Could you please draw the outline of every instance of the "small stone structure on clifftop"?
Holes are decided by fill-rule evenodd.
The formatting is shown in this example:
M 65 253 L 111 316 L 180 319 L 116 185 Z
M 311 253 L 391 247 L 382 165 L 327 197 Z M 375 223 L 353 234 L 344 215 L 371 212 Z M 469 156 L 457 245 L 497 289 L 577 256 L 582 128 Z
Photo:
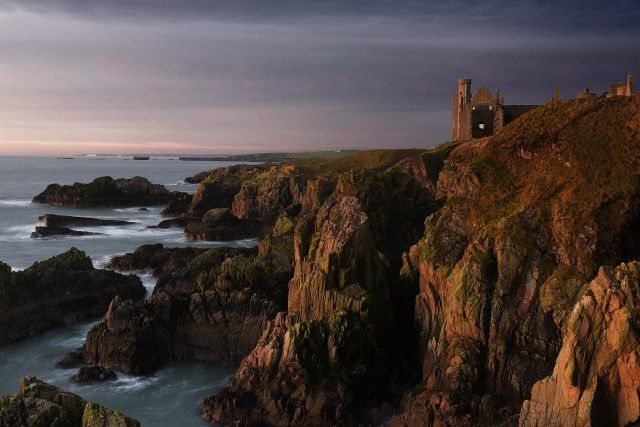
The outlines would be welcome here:
M 472 95 L 471 88 L 472 79 L 459 79 L 457 93 L 453 95 L 452 128 L 452 141 L 467 140 L 491 136 L 512 121 L 539 105 L 505 105 L 499 90 L 494 95 L 488 88 L 482 87 Z M 609 98 L 617 96 L 631 96 L 635 93 L 631 74 L 627 74 L 626 83 L 614 82 L 609 83 L 609 91 L 602 94 L 600 98 Z M 577 95 L 576 99 L 590 99 L 599 97 L 588 88 Z M 554 86 L 553 102 L 559 101 L 557 85 Z
M 471 79 L 458 79 L 458 92 L 453 98 L 452 140 L 466 140 L 491 136 L 507 124 L 523 114 L 538 106 L 536 105 L 505 105 L 499 89 L 494 96 L 488 88 L 482 87 L 472 95 L 471 88 Z

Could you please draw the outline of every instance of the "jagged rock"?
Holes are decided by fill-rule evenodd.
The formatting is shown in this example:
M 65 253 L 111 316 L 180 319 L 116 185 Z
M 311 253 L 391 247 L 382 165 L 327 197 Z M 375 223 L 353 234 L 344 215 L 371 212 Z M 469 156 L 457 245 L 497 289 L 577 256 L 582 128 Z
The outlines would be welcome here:
M 72 380 L 79 383 L 98 382 L 106 381 L 115 379 L 117 377 L 116 373 L 112 370 L 98 365 L 92 366 L 85 366 L 78 368 L 75 374 L 72 378 Z
M 615 270 L 611 268 L 601 268 L 596 278 L 580 291 L 580 295 L 575 305 L 568 315 L 567 323 L 562 334 L 562 347 L 558 355 L 552 374 L 536 383 L 532 389 L 530 399 L 524 402 L 519 420 L 521 426 L 550 425 L 631 425 L 640 421 L 640 354 L 639 350 L 640 338 L 637 319 L 640 314 L 638 307 L 640 295 L 640 264 L 636 262 L 619 265 Z
M 31 233 L 31 238 L 44 238 L 54 236 L 72 236 L 76 237 L 81 236 L 100 235 L 101 233 L 82 231 L 74 230 L 68 228 L 62 227 L 41 227 L 37 226 L 35 231 Z
M 46 214 L 38 217 L 38 227 L 58 228 L 61 227 L 79 227 L 102 226 L 112 226 L 129 225 L 134 224 L 134 222 L 118 220 L 92 218 L 51 214 Z
M 107 426 L 130 427 L 140 427 L 139 422 L 120 413 L 98 404 L 84 400 L 76 395 L 59 389 L 41 381 L 34 377 L 24 377 L 20 382 L 18 395 L 0 396 L 0 425 L 22 427 L 35 426 L 103 427 Z
M 88 184 L 78 183 L 67 185 L 51 184 L 41 193 L 33 198 L 34 203 L 48 204 L 53 206 L 82 208 L 97 207 L 154 205 L 167 204 L 171 199 L 171 193 L 162 185 L 153 184 L 145 178 L 135 177 L 128 179 L 115 179 L 108 177 L 97 178 Z
M 0 273 L 0 344 L 11 342 L 41 333 L 53 327 L 84 319 L 102 315 L 115 295 L 136 300 L 144 298 L 145 290 L 137 276 L 126 276 L 110 271 L 95 269 L 89 257 L 74 247 L 67 252 L 44 261 L 37 262 L 23 271 Z

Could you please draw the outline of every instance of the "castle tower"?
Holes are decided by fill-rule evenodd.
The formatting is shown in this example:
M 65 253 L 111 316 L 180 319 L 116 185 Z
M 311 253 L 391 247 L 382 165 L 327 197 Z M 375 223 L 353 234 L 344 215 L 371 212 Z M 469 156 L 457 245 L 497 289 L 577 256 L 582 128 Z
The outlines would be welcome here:
M 634 93 L 633 83 L 631 74 L 628 74 L 627 77 L 626 81 L 625 96 L 632 96 Z
M 468 114 L 467 107 L 471 102 L 471 79 L 458 79 L 458 90 L 453 99 L 452 135 L 451 139 L 454 141 L 463 139 L 467 139 L 468 135 L 467 125 L 468 121 L 467 116 Z

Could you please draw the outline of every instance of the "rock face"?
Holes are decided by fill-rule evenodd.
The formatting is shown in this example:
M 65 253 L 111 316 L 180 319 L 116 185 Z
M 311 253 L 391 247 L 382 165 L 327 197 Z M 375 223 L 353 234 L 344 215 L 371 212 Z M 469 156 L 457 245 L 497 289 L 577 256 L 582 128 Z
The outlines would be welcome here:
M 139 422 L 107 407 L 85 400 L 74 394 L 59 389 L 41 381 L 34 377 L 25 377 L 20 382 L 18 394 L 0 397 L 0 425 L 21 427 L 34 426 L 103 427 L 105 426 L 140 427 Z
M 138 278 L 134 276 L 126 276 L 110 271 L 98 270 L 94 268 L 90 259 L 81 251 L 73 248 L 67 252 L 42 262 L 38 262 L 23 271 L 11 272 L 9 267 L 0 262 L 0 345 L 38 334 L 56 326 L 88 318 L 100 316 L 105 312 L 111 300 L 117 295 L 137 301 L 144 297 L 145 290 Z
M 88 208 L 93 207 L 134 206 L 147 205 L 160 205 L 169 203 L 172 197 L 170 192 L 163 186 L 154 184 L 142 177 L 135 177 L 128 179 L 114 179 L 109 176 L 98 178 L 87 184 L 77 183 L 70 185 L 51 184 L 41 193 L 33 198 L 33 203 L 39 203 L 62 207 Z
M 244 180 L 250 180 L 265 170 L 266 165 L 236 165 L 217 169 L 197 175 L 191 181 L 200 183 L 198 187 L 188 210 L 189 215 L 196 217 L 202 217 L 207 211 L 217 208 L 229 208 L 233 202 L 234 198 L 241 188 Z
M 251 179 L 244 180 L 240 189 L 235 196 L 231 208 L 232 214 L 240 219 L 247 219 L 256 218 L 266 220 L 272 218 L 281 211 L 300 200 L 303 193 L 305 180 L 300 174 L 298 169 L 292 165 L 285 165 L 281 166 L 273 166 Z
M 268 322 L 284 304 L 286 279 L 280 279 L 281 269 L 266 255 L 259 255 L 254 259 L 256 251 L 222 248 L 201 251 L 190 248 L 166 250 L 158 245 L 139 248 L 136 254 L 127 255 L 111 263 L 122 268 L 151 268 L 159 278 L 154 295 L 140 306 L 119 297 L 113 300 L 103 320 L 88 333 L 84 353 L 85 362 L 100 365 L 132 374 L 151 374 L 164 363 L 173 360 L 195 360 L 216 362 L 237 361 L 246 355 L 254 346 Z
M 552 425 L 632 425 L 640 421 L 639 395 L 640 391 L 640 333 L 637 327 L 637 319 L 639 314 L 640 282 L 640 263 L 632 262 L 614 268 L 601 268 L 597 277 L 581 290 L 576 303 L 568 316 L 562 336 L 562 345 L 551 376 L 542 379 L 533 386 L 530 399 L 524 402 L 519 420 L 521 426 Z

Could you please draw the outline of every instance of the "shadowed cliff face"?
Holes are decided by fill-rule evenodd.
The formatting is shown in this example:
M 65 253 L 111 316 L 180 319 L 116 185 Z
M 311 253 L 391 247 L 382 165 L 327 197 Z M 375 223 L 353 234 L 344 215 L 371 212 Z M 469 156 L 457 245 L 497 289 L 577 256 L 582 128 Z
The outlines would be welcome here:
M 256 347 L 243 361 L 228 389 L 206 401 L 203 406 L 205 418 L 219 422 L 264 420 L 275 425 L 349 423 L 370 418 L 366 411 L 379 402 L 399 365 L 391 362 L 410 357 L 411 325 L 401 308 L 401 300 L 410 301 L 413 296 L 399 289 L 398 272 L 402 252 L 420 236 L 423 218 L 437 206 L 428 191 L 412 178 L 397 172 L 380 173 L 352 171 L 339 176 L 332 195 L 324 200 L 320 194 L 309 194 L 326 188 L 320 180 L 308 185 L 301 213 L 296 224 L 293 244 L 295 260 L 294 274 L 289 286 L 287 313 L 280 313 L 264 332 Z M 397 337 L 403 337 L 405 346 L 393 347 Z M 385 361 L 396 369 L 385 368 Z
M 416 321 L 419 331 L 424 391 L 406 405 L 404 415 L 392 421 L 410 424 L 423 417 L 442 422 L 506 421 L 530 395 L 533 384 L 551 373 L 565 338 L 584 284 L 595 275 L 599 265 L 613 265 L 636 257 L 638 181 L 640 154 L 640 98 L 564 102 L 540 107 L 513 123 L 495 137 L 462 144 L 451 153 L 438 179 L 437 195 L 447 203 L 426 221 L 425 237 L 411 249 L 403 273 L 419 282 L 420 292 L 416 300 Z M 529 420 L 551 420 L 539 414 L 554 406 L 552 392 L 531 404 Z M 577 405 L 563 416 L 568 420 L 576 418 Z M 601 387 L 604 403 L 616 399 Z

